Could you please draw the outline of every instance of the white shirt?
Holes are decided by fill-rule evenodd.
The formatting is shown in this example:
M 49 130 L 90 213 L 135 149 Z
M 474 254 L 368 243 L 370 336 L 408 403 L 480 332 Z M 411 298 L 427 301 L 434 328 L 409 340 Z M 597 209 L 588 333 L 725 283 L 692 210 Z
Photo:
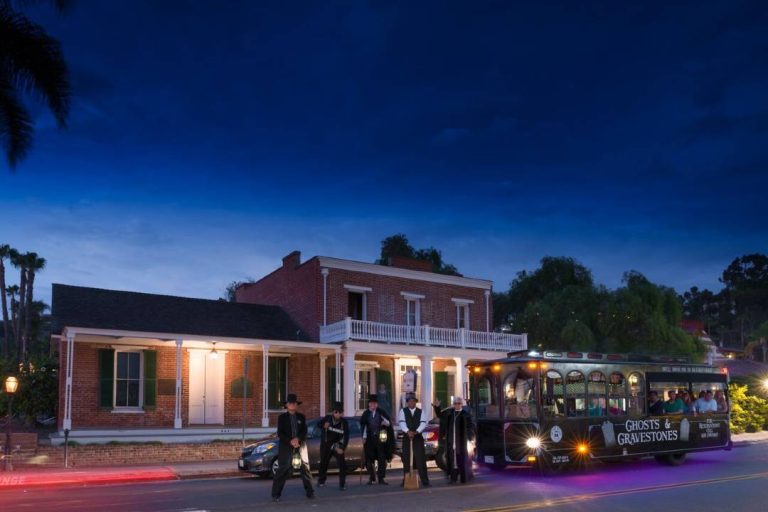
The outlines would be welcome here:
M 401 409 L 398 414 L 398 423 L 399 427 L 402 432 L 408 432 L 409 430 L 406 423 L 404 411 L 406 409 Z M 421 434 L 426 427 L 427 423 L 424 411 L 422 409 L 421 415 L 420 424 L 416 431 Z M 414 416 L 416 408 L 409 408 L 412 415 Z

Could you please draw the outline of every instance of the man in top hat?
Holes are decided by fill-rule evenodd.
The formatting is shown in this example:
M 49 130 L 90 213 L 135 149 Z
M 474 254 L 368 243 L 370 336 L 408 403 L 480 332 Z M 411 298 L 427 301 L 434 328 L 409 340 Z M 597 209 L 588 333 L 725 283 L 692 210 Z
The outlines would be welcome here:
M 320 463 L 318 483 L 321 487 L 325 485 L 328 467 L 331 457 L 336 457 L 339 472 L 339 484 L 341 490 L 345 490 L 346 467 L 345 460 L 345 450 L 348 445 L 349 439 L 349 429 L 347 421 L 343 416 L 343 404 L 340 402 L 335 402 L 331 414 L 325 416 L 321 423 L 323 430 L 320 449 L 321 456 Z
M 288 394 L 284 404 L 286 411 L 278 417 L 277 433 L 278 437 L 278 468 L 273 480 L 272 491 L 272 499 L 276 502 L 280 500 L 285 481 L 293 469 L 292 462 L 293 456 L 297 451 L 301 460 L 300 467 L 301 478 L 307 498 L 311 499 L 315 498 L 308 458 L 308 453 L 306 445 L 307 427 L 305 416 L 297 411 L 297 407 L 301 404 L 296 394 Z
M 379 485 L 388 485 L 385 480 L 387 463 L 391 456 L 391 447 L 394 440 L 394 434 L 389 415 L 383 410 L 378 407 L 378 399 L 376 394 L 370 394 L 368 400 L 368 408 L 363 414 L 360 420 L 360 425 L 363 437 L 366 466 L 369 476 L 368 485 L 374 485 L 377 475 Z
M 426 465 L 424 441 L 422 433 L 427 425 L 427 420 L 425 415 L 420 408 L 416 407 L 416 397 L 414 393 L 408 393 L 406 396 L 406 407 L 401 409 L 398 414 L 398 422 L 400 430 L 404 433 L 402 448 L 402 458 L 404 474 L 411 472 L 411 449 L 413 449 L 413 463 L 414 469 L 418 470 L 422 486 L 426 488 L 430 486 Z

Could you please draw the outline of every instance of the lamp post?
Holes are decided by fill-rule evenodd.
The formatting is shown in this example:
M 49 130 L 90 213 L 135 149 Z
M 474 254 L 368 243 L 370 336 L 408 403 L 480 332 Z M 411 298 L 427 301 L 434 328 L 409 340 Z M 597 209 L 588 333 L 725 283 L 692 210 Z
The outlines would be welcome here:
M 12 465 L 10 461 L 11 453 L 11 431 L 12 409 L 12 405 L 13 397 L 18 388 L 19 383 L 17 378 L 13 376 L 8 376 L 5 381 L 5 391 L 8 396 L 8 417 L 6 427 L 4 458 L 4 470 L 8 471 L 12 470 Z

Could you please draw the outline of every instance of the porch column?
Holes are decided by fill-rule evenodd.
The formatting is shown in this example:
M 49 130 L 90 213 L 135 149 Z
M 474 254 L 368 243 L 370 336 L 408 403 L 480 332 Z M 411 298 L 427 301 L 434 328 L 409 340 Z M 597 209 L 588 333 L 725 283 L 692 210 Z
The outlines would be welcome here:
M 183 340 L 179 338 L 175 340 L 176 348 L 176 371 L 175 394 L 175 406 L 174 425 L 174 429 L 182 429 L 182 417 L 181 413 L 182 407 L 182 350 Z
M 269 352 L 269 344 L 262 344 L 263 356 L 263 380 L 262 384 L 263 394 L 263 404 L 262 427 L 269 427 L 268 404 L 268 397 L 269 387 L 268 374 Z
M 344 415 L 349 417 L 351 416 L 355 416 L 356 411 L 355 394 L 355 351 L 345 347 L 344 352 L 344 365 L 343 369 L 344 381 L 343 398 L 344 406 Z
M 490 332 L 491 331 L 490 326 L 490 291 L 486 289 L 484 293 L 485 297 L 486 317 L 486 332 Z
M 72 430 L 72 424 L 71 416 L 72 400 L 73 368 L 74 344 L 75 334 L 68 331 L 66 335 L 67 341 L 66 381 L 65 382 L 65 402 L 64 409 L 63 428 L 66 430 Z
M 326 405 L 326 365 L 327 355 L 319 355 L 320 363 L 320 414 L 324 416 L 327 412 Z
M 337 349 L 335 353 L 335 401 L 340 402 L 342 401 L 341 388 L 341 352 Z
M 433 367 L 433 361 L 431 356 L 421 355 L 423 356 L 419 356 L 421 364 L 421 402 L 422 414 L 426 415 L 428 421 L 432 416 L 433 387 L 432 383 Z
M 465 396 L 466 382 L 468 382 L 467 369 L 466 367 L 467 361 L 465 357 L 455 357 L 454 359 L 456 366 L 456 372 L 454 396 L 460 396 L 466 399 L 469 397 Z

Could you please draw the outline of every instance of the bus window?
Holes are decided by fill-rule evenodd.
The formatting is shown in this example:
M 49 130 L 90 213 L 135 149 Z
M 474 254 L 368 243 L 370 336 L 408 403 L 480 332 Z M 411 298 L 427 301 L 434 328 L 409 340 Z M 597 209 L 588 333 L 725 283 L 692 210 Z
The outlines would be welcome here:
M 545 413 L 552 416 L 565 416 L 565 393 L 564 382 L 561 374 L 554 370 L 548 370 L 545 375 L 543 380 L 542 393 Z
M 569 417 L 584 416 L 586 411 L 586 381 L 584 376 L 580 371 L 573 370 L 566 375 L 566 415 Z
M 623 374 L 619 372 L 614 372 L 609 375 L 608 383 L 609 387 L 608 414 L 611 415 L 623 415 L 627 414 L 626 381 Z
M 477 410 L 478 418 L 498 418 L 499 414 L 499 410 L 496 398 L 496 387 L 492 381 L 487 377 L 480 379 L 478 386 Z
M 588 412 L 589 416 L 605 416 L 606 394 L 606 379 L 604 374 L 599 371 L 594 371 L 589 374 L 588 383 L 588 391 L 589 407 Z
M 695 381 L 691 383 L 692 395 L 691 399 L 695 402 L 699 398 L 701 398 L 703 393 L 709 391 L 713 393 L 713 398 L 717 404 L 717 412 L 722 413 L 728 412 L 727 390 L 724 382 L 701 382 Z
M 646 407 L 644 381 L 643 376 L 638 373 L 632 373 L 629 377 L 629 413 L 633 415 L 644 415 Z
M 504 381 L 503 389 L 504 395 L 504 416 L 508 418 L 530 418 L 535 417 L 536 410 L 533 391 L 534 383 L 532 376 L 521 368 L 515 368 L 512 372 L 507 375 Z
M 659 396 L 664 402 L 664 408 L 665 414 L 685 414 L 689 412 L 689 408 L 684 402 L 682 398 L 682 391 L 689 392 L 689 382 L 673 381 L 659 382 L 649 381 L 649 390 L 657 392 Z M 675 398 L 675 402 L 670 402 L 670 393 L 674 393 Z

